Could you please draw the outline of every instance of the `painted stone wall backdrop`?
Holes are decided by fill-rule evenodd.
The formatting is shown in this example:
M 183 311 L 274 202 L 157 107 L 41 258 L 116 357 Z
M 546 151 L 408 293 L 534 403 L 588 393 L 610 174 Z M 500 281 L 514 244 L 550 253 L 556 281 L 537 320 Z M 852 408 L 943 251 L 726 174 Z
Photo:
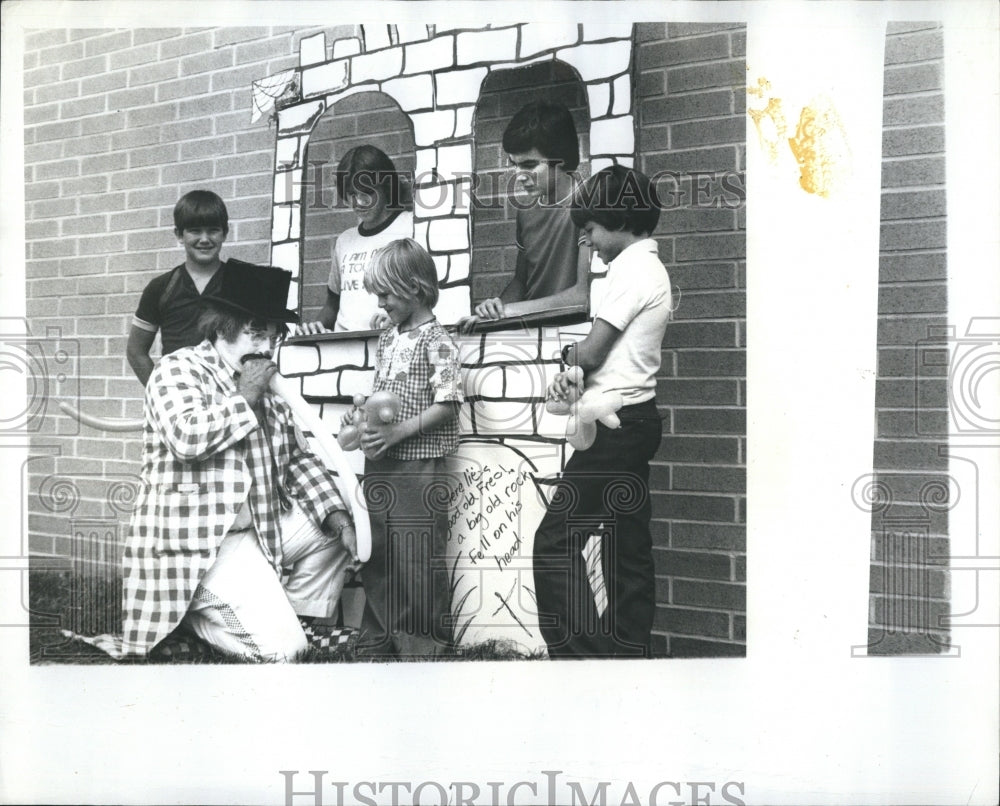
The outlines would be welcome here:
M 889 23 L 885 53 L 883 157 L 879 293 L 878 366 L 873 484 L 867 497 L 873 510 L 869 653 L 941 652 L 948 647 L 948 523 L 950 500 L 947 449 L 948 421 L 948 356 L 943 64 L 943 29 L 938 23 Z
M 296 253 L 308 255 L 311 246 L 297 222 L 311 215 L 308 191 L 278 196 L 278 188 L 293 187 L 312 157 L 316 126 L 345 102 L 378 91 L 406 114 L 381 121 L 392 131 L 410 134 L 423 168 L 414 175 L 415 237 L 427 247 L 437 262 L 443 293 L 435 312 L 446 324 L 469 312 L 470 272 L 479 268 L 472 258 L 470 230 L 483 209 L 470 204 L 476 146 L 495 177 L 502 158 L 495 130 L 506 122 L 495 118 L 498 110 L 510 115 L 523 103 L 523 91 L 529 84 L 534 95 L 562 101 L 567 88 L 572 94 L 585 144 L 597 128 L 613 124 L 600 138 L 603 159 L 632 163 L 634 140 L 630 67 L 633 44 L 631 25 L 598 33 L 580 26 L 542 26 L 547 36 L 538 36 L 538 25 L 516 25 L 488 31 L 412 30 L 405 35 L 390 25 L 388 41 L 371 38 L 369 26 L 361 26 L 361 37 L 334 41 L 328 61 L 313 65 L 328 49 L 320 34 L 303 42 L 302 69 L 266 79 L 272 87 L 285 87 L 275 101 L 279 130 L 272 260 L 293 270 Z M 561 469 L 565 419 L 545 416 L 544 391 L 560 364 L 550 358 L 564 341 L 552 328 L 527 328 L 461 339 L 467 402 L 460 413 L 464 445 L 452 461 L 454 481 L 451 497 L 462 510 L 452 528 L 449 559 L 458 635 L 471 642 L 492 638 L 516 641 L 530 651 L 544 646 L 537 630 L 531 562 L 532 536 L 544 510 L 544 483 Z M 346 393 L 370 390 L 373 374 L 371 337 L 360 335 L 351 339 L 313 339 L 288 345 L 288 359 L 311 373 L 299 376 L 302 389 L 334 431 L 347 404 Z M 591 105 L 579 68 L 601 92 Z M 482 112 L 494 114 L 484 122 L 474 114 L 483 104 L 483 89 L 491 86 Z M 514 100 L 510 88 L 521 88 L 521 101 Z M 507 187 L 500 192 L 502 202 L 514 192 Z M 421 59 L 413 58 L 414 42 L 419 43 Z M 485 137 L 472 139 L 481 124 Z M 501 111 L 497 91 L 508 104 Z M 322 101 L 312 99 L 327 90 Z
M 631 165 L 635 144 L 635 119 L 631 89 L 632 25 L 552 25 L 531 23 L 468 30 L 436 26 L 360 26 L 359 35 L 335 40 L 330 48 L 323 33 L 303 41 L 299 68 L 271 75 L 254 84 L 255 117 L 275 109 L 278 125 L 271 261 L 291 271 L 300 283 L 303 220 L 307 198 L 301 190 L 310 138 L 317 122 L 330 106 L 360 92 L 378 92 L 394 100 L 409 119 L 415 149 L 414 238 L 430 252 L 437 262 L 442 294 L 435 312 L 444 323 L 452 323 L 470 311 L 471 188 L 474 162 L 473 120 L 484 81 L 500 73 L 537 64 L 558 62 L 571 68 L 587 86 L 591 123 L 587 133 L 597 168 L 615 161 Z M 299 299 L 297 288 L 289 297 Z
M 278 145 L 279 153 L 297 155 L 297 162 L 278 162 L 278 176 L 309 159 L 310 128 L 330 104 L 374 87 L 397 97 L 410 116 L 418 151 L 417 176 L 424 165 L 451 179 L 422 184 L 446 188 L 469 170 L 472 149 L 467 129 L 452 126 L 441 101 L 475 102 L 475 169 L 503 165 L 498 141 L 505 121 L 521 103 L 515 90 L 535 80 L 535 94 L 564 101 L 574 109 L 586 152 L 594 152 L 592 171 L 613 160 L 632 165 L 635 137 L 648 172 L 664 174 L 658 186 L 668 205 L 656 234 L 678 287 L 692 291 L 686 319 L 710 321 L 686 328 L 678 346 L 706 348 L 665 352 L 663 386 L 688 404 L 664 408 L 666 437 L 655 485 L 657 551 L 661 566 L 658 652 L 674 654 L 742 655 L 745 632 L 744 466 L 745 399 L 742 321 L 745 317 L 742 218 L 744 120 L 742 26 L 644 26 L 641 51 L 613 38 L 621 32 L 547 27 L 546 45 L 530 46 L 539 25 L 489 31 L 485 52 L 451 47 L 471 33 L 434 30 L 410 32 L 434 58 L 407 62 L 412 46 L 391 30 L 389 39 L 372 42 L 365 27 L 360 39 L 333 43 L 331 60 L 273 80 L 291 88 L 278 106 L 287 132 Z M 567 336 L 529 329 L 462 340 L 469 404 L 462 411 L 463 433 L 545 455 L 532 471 L 537 479 L 558 470 L 560 457 L 549 445 L 561 437 L 563 424 L 545 418 L 542 398 L 547 377 L 560 368 L 550 357 Z M 467 239 L 468 210 L 421 209 L 418 186 L 417 240 L 443 222 L 452 224 L 446 236 L 425 241 L 439 261 L 441 279 L 449 283 L 451 267 L 472 251 L 472 285 L 492 294 L 503 286 L 503 238 L 514 241 L 507 211 L 472 210 L 474 246 Z M 336 341 L 301 347 L 310 357 L 314 374 L 302 379 L 303 393 L 319 407 L 334 429 L 348 401 L 333 397 L 371 374 L 371 344 L 363 354 L 348 342 Z M 275 218 L 275 253 L 293 259 L 298 245 L 296 199 L 283 197 Z M 659 125 L 623 128 L 640 79 L 653 97 L 676 84 L 675 115 L 652 102 L 635 109 L 640 121 Z M 719 401 L 696 397 L 696 389 L 719 374 L 730 396 Z M 304 44 L 303 63 L 311 65 L 330 49 L 319 35 Z M 448 171 L 420 155 L 432 151 L 456 160 L 462 171 Z M 530 558 L 530 541 L 517 533 L 517 550 Z M 599 276 L 592 285 L 592 310 L 604 289 Z M 425 115 L 437 115 L 438 127 L 419 131 Z M 691 451 L 678 463 L 670 445 L 684 445 Z M 462 86 L 462 92 L 429 95 L 431 88 Z M 373 43 L 380 58 L 378 71 L 371 72 Z M 580 57 L 607 55 L 599 67 Z M 447 322 L 453 313 L 439 305 L 438 316 Z M 486 460 L 470 454 L 471 463 L 484 467 Z M 418 81 L 425 70 L 434 81 Z M 651 156 L 642 144 L 649 136 Z M 676 548 L 669 529 L 677 529 Z M 306 80 L 314 72 L 320 83 Z

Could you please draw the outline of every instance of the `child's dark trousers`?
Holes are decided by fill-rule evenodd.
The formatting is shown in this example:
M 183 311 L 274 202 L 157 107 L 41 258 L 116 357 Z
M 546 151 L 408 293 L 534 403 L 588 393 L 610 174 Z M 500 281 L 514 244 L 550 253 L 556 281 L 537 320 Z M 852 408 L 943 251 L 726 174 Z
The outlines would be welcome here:
M 533 552 L 534 575 L 540 628 L 551 658 L 648 657 L 655 605 L 654 570 L 650 529 L 649 464 L 662 438 L 662 423 L 653 400 L 620 409 L 621 428 L 611 430 L 598 422 L 596 440 L 590 449 L 573 453 L 535 536 Z M 608 602 L 603 617 L 599 615 L 582 550 L 592 534 L 603 534 L 601 560 Z
M 449 610 L 449 585 L 445 555 L 447 535 L 447 481 L 444 457 L 403 461 L 387 458 L 376 461 L 366 460 L 364 487 L 372 528 L 372 553 L 362 572 L 366 601 L 359 649 L 364 654 L 422 657 L 438 654 L 447 649 L 450 643 Z

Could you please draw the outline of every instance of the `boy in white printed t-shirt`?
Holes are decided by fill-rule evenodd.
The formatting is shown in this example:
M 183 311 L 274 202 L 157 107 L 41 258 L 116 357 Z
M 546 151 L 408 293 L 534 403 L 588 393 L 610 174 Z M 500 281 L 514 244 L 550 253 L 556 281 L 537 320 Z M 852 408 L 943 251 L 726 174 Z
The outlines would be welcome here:
M 572 453 L 560 483 L 572 486 L 572 507 L 550 507 L 538 528 L 534 542 L 534 577 L 540 626 L 550 657 L 648 657 L 655 604 L 654 573 L 650 529 L 649 464 L 662 438 L 662 424 L 655 403 L 656 374 L 660 366 L 662 339 L 672 312 L 672 295 L 668 274 L 657 254 L 657 243 L 651 237 L 660 215 L 654 187 L 645 175 L 618 165 L 600 171 L 575 195 L 570 207 L 573 222 L 585 232 L 587 243 L 608 266 L 606 294 L 595 312 L 593 327 L 586 338 L 563 349 L 564 363 L 584 369 L 586 390 L 619 391 L 625 404 L 618 412 L 622 426 L 613 430 L 598 422 L 596 440 L 590 449 Z M 594 599 L 583 551 L 589 537 L 600 533 L 600 559 L 607 598 L 606 606 Z M 558 374 L 549 387 L 549 397 L 565 400 L 570 388 L 565 373 Z
M 364 289 L 365 270 L 374 263 L 376 253 L 391 242 L 413 237 L 413 213 L 404 208 L 409 200 L 409 188 L 397 171 L 393 162 L 382 150 L 370 145 L 362 145 L 348 150 L 340 160 L 336 175 L 337 190 L 340 198 L 348 202 L 358 217 L 358 226 L 339 234 L 334 247 L 325 303 L 316 321 L 303 323 L 298 330 L 298 334 L 318 334 L 330 329 L 337 332 L 376 330 L 386 325 L 389 319 L 379 310 L 376 297 Z

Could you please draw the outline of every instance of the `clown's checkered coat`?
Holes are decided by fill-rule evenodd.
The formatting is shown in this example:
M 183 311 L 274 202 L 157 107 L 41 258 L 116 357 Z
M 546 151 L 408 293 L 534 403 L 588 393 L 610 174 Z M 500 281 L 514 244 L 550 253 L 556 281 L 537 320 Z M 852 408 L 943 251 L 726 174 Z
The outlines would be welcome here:
M 263 397 L 264 421 L 260 424 L 245 398 L 238 394 L 232 371 L 224 364 L 212 344 L 207 341 L 163 357 L 151 377 L 146 390 L 142 478 L 144 482 L 125 547 L 123 604 L 124 652 L 143 655 L 176 628 L 190 604 L 197 585 L 214 560 L 219 546 L 246 499 L 265 555 L 279 574 L 281 565 L 279 518 L 283 500 L 293 496 L 318 525 L 332 511 L 345 509 L 329 472 L 311 452 L 294 423 L 288 405 L 268 391 Z

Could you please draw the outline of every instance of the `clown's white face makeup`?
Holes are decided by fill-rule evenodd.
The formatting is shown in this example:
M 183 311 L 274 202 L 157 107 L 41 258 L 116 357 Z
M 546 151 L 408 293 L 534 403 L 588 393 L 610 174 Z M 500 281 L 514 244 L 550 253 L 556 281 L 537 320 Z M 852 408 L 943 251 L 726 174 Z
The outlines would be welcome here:
M 215 345 L 218 352 L 225 362 L 234 370 L 239 370 L 244 360 L 251 357 L 271 360 L 275 347 L 282 334 L 281 326 L 271 321 L 264 327 L 249 325 L 242 330 L 234 342 L 229 342 L 220 337 L 216 341 Z

